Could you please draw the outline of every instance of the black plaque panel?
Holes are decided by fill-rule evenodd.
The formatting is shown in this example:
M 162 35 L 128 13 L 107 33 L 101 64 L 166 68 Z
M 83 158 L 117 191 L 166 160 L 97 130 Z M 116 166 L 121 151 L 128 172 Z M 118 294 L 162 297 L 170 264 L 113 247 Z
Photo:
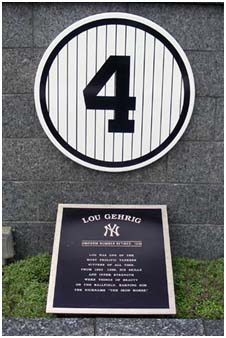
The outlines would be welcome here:
M 127 206 L 59 205 L 51 270 L 47 308 L 47 312 L 63 313 L 144 314 L 170 314 L 175 313 L 175 305 L 168 228 L 166 206 Z

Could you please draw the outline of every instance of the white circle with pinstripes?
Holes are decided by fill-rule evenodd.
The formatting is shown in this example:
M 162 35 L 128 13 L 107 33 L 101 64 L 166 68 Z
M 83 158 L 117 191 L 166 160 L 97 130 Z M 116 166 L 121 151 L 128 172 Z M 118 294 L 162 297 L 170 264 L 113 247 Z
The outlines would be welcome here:
M 40 122 L 47 136 L 60 151 L 75 162 L 90 168 L 102 171 L 115 172 L 121 172 L 141 168 L 159 159 L 165 154 L 176 144 L 183 134 L 190 120 L 194 104 L 195 90 L 193 74 L 188 60 L 183 50 L 173 37 L 157 24 L 141 17 L 125 13 L 104 13 L 85 18 L 72 25 L 59 34 L 44 53 L 38 68 L 35 81 L 35 105 Z M 128 94 L 125 100 L 134 98 L 135 106 L 129 105 L 127 111 L 120 112 L 129 121 L 134 121 L 134 131 L 117 131 L 109 130 L 109 121 L 116 119 L 116 111 L 106 105 L 102 109 L 86 103 L 84 90 L 88 88 L 93 90 L 92 81 L 109 59 L 116 56 L 127 57 L 129 73 L 129 77 L 123 80 L 128 86 Z M 117 94 L 117 76 L 118 68 L 104 83 L 94 99 L 104 98 L 114 102 Z

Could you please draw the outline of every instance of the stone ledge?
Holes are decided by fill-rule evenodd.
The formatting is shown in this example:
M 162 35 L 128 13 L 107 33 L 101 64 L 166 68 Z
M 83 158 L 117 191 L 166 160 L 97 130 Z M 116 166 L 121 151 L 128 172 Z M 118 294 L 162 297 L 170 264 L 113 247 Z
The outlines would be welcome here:
M 203 323 L 204 323 L 205 335 L 208 336 L 224 336 L 224 320 L 204 320 Z
M 204 327 L 201 319 L 188 320 L 186 319 L 164 319 L 142 318 L 96 318 L 96 335 L 99 336 L 204 336 Z
M 2 330 L 2 335 L 5 336 L 94 336 L 94 318 L 63 318 L 43 319 L 39 318 L 35 319 L 21 319 L 11 318 L 9 319 L 3 319 Z
M 3 336 L 79 336 L 135 336 L 206 336 L 224 336 L 224 324 L 223 320 L 182 319 L 164 319 L 142 318 L 119 318 L 109 318 L 105 317 L 91 318 L 81 318 L 64 318 L 42 319 L 19 319 L 13 318 L 7 319 L 3 319 L 2 332 Z

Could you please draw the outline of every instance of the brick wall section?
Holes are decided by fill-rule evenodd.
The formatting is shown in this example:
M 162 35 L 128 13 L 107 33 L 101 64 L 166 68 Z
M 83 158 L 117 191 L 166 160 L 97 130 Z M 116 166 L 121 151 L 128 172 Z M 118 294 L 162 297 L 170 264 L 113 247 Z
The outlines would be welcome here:
M 215 258 L 223 255 L 223 5 L 218 4 L 110 3 L 3 3 L 3 10 L 3 225 L 11 225 L 15 230 L 17 258 L 41 252 L 51 252 L 57 203 L 114 203 L 141 204 L 168 204 L 171 242 L 173 254 L 204 258 Z M 185 134 L 175 147 L 165 156 L 155 163 L 136 171 L 115 174 L 93 171 L 74 163 L 59 152 L 46 137 L 40 126 L 36 116 L 33 97 L 33 87 L 37 66 L 46 47 L 62 30 L 79 19 L 90 15 L 109 11 L 118 11 L 131 13 L 143 16 L 159 24 L 175 37 L 186 53 L 190 61 L 194 74 L 196 86 L 196 100 L 193 116 Z

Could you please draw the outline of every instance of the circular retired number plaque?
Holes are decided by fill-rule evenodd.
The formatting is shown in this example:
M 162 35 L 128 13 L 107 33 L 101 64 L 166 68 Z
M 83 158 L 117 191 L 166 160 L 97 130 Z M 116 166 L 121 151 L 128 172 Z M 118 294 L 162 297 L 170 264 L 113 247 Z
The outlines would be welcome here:
M 35 100 L 36 108 L 40 122 L 46 134 L 57 148 L 68 157 L 78 163 L 90 168 L 103 171 L 118 172 L 127 171 L 143 167 L 157 160 L 169 151 L 178 141 L 183 134 L 189 122 L 194 105 L 195 89 L 193 76 L 190 64 L 182 49 L 172 36 L 159 26 L 152 22 L 141 17 L 124 13 L 105 13 L 86 18 L 70 26 L 57 36 L 45 52 L 39 65 L 35 82 Z

